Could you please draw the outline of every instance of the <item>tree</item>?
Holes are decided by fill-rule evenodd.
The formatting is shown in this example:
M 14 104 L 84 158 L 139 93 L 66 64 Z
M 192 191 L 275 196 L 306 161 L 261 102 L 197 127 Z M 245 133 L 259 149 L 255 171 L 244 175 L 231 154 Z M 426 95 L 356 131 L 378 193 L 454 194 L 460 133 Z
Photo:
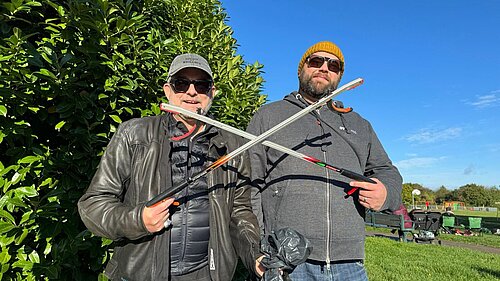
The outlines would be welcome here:
M 416 184 L 410 183 L 404 183 L 402 187 L 402 202 L 407 206 L 411 206 L 413 202 L 412 201 L 412 192 L 416 187 Z M 419 185 L 418 185 L 419 187 L 421 186 Z
M 474 184 L 468 184 L 461 187 L 457 190 L 460 201 L 464 201 L 467 205 L 478 206 L 489 206 L 493 205 L 492 198 L 488 196 L 488 193 L 485 187 Z
M 436 203 L 441 204 L 445 202 L 443 201 L 449 201 L 451 197 L 450 191 L 447 190 L 445 186 L 441 186 L 435 193 L 435 197 Z
M 225 24 L 226 15 L 217 0 L 147 0 L 141 1 L 105 0 L 33 1 L 11 0 L 0 5 L 0 156 L 0 187 L 0 238 L 2 267 L 0 273 L 1 280 L 68 280 L 95 280 L 110 256 L 106 249 L 110 241 L 92 236 L 81 223 L 75 204 L 88 185 L 108 141 L 122 120 L 149 115 L 160 114 L 158 103 L 163 100 L 161 88 L 170 62 L 177 53 L 195 52 L 206 57 L 212 65 L 215 81 L 220 91 L 213 107 L 215 115 L 224 122 L 243 128 L 253 113 L 266 99 L 259 94 L 263 82 L 260 64 L 246 64 L 236 52 L 236 42 L 229 27 Z
M 412 202 L 412 194 L 411 194 L 414 189 L 417 189 L 421 191 L 420 195 L 414 196 L 413 197 L 415 200 L 415 204 L 425 202 L 435 203 L 436 197 L 435 193 L 434 191 L 419 184 L 415 183 L 404 183 L 403 186 L 403 202 L 406 204 L 411 204 Z M 408 203 L 405 202 L 410 202 Z
M 409 205 L 413 204 L 412 199 L 414 199 L 415 203 L 424 200 L 424 201 L 429 199 L 427 198 L 433 198 L 432 192 L 430 189 L 426 188 L 419 184 L 415 183 L 404 183 L 403 185 L 403 189 L 402 194 L 403 202 L 405 205 Z M 420 190 L 421 194 L 412 196 L 412 192 L 415 188 L 416 189 Z
M 492 187 L 490 191 L 490 195 L 489 196 L 491 199 L 491 204 L 490 202 L 489 206 L 492 206 L 500 207 L 500 206 L 498 206 L 498 202 L 500 202 L 500 189 L 499 189 L 496 187 Z

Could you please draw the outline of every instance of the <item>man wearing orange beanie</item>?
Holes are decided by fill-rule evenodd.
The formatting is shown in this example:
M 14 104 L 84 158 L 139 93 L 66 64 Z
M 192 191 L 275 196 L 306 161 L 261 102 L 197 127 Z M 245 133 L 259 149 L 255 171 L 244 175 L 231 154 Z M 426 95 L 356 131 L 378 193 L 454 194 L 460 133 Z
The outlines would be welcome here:
M 262 231 L 269 233 L 287 227 L 294 229 L 305 236 L 314 248 L 306 262 L 297 266 L 290 274 L 291 280 L 367 280 L 367 275 L 363 264 L 364 260 L 365 227 L 364 218 L 366 209 L 379 210 L 396 210 L 401 203 L 402 179 L 396 167 L 393 166 L 370 123 L 349 108 L 345 109 L 340 102 L 332 102 L 290 124 L 287 128 L 271 136 L 269 140 L 323 161 L 370 177 L 375 183 L 353 181 L 343 176 L 318 166 L 312 165 L 278 151 L 259 145 L 249 150 L 252 166 L 252 180 L 254 184 L 252 207 L 258 218 Z M 298 66 L 299 90 L 286 96 L 283 100 L 266 104 L 257 111 L 247 129 L 252 134 L 259 135 L 337 88 L 344 71 L 345 61 L 341 49 L 332 42 L 324 41 L 315 44 L 305 51 Z M 360 187 L 360 191 L 351 196 L 344 196 L 353 186 Z

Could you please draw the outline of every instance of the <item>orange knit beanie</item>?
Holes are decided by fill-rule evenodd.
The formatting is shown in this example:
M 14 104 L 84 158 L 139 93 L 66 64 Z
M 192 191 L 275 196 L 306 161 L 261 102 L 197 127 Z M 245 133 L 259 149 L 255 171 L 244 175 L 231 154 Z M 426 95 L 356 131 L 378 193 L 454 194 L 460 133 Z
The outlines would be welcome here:
M 315 44 L 308 49 L 307 50 L 302 57 L 299 63 L 298 68 L 298 73 L 300 76 L 300 73 L 307 58 L 312 54 L 316 52 L 321 52 L 319 51 L 327 52 L 336 56 L 342 63 L 342 65 L 345 65 L 344 58 L 342 52 L 338 46 L 331 42 L 327 41 L 323 41 Z M 343 73 L 344 69 L 344 67 L 342 67 L 341 74 Z

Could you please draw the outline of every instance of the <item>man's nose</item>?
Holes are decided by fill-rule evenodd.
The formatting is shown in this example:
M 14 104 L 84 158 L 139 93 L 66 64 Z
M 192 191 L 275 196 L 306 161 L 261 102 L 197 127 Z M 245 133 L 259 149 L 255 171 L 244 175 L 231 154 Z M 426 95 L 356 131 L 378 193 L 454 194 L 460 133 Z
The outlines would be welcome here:
M 193 83 L 192 82 L 189 86 L 188 91 L 187 89 L 186 94 L 193 96 L 197 94 L 198 94 Z
M 322 71 L 327 72 L 329 71 L 328 66 L 328 61 L 324 61 L 320 68 L 318 68 Z

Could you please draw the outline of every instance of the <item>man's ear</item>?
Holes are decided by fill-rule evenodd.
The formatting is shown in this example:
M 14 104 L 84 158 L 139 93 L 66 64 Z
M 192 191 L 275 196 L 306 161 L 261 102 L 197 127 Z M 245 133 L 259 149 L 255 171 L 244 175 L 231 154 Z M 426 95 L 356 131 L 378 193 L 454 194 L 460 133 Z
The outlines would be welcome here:
M 173 91 L 173 90 L 168 82 L 165 82 L 163 86 L 163 90 L 166 97 L 170 100 L 170 96 L 172 95 Z
M 213 86 L 212 87 L 212 91 L 211 89 L 212 93 L 212 99 L 215 98 L 215 97 L 219 92 L 216 87 L 215 85 Z

